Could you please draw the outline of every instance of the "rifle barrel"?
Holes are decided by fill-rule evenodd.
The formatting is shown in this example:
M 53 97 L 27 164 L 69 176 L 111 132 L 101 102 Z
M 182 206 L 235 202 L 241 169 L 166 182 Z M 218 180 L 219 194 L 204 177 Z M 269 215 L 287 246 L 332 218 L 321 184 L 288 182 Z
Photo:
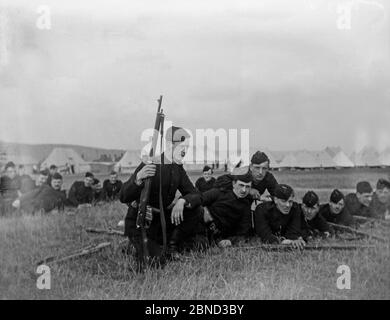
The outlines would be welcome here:
M 389 240 L 383 237 L 369 233 L 361 231 L 358 230 L 350 227 L 333 223 L 329 222 L 327 223 L 331 226 L 332 226 L 337 229 L 347 231 L 370 238 L 383 242 L 388 242 Z

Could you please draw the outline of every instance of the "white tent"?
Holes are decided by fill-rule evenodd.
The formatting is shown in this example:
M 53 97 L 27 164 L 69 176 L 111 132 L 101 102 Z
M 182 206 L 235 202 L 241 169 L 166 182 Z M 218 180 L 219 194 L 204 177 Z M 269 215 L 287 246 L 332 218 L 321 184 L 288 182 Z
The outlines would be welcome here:
M 329 146 L 325 148 L 325 152 L 327 152 L 331 158 L 334 158 L 338 153 L 342 151 L 341 147 L 329 147 Z
M 81 173 L 86 172 L 91 170 L 90 165 L 85 161 L 81 157 L 77 152 L 70 148 L 63 148 L 57 147 L 59 148 L 54 148 L 47 158 L 41 163 L 41 168 L 48 168 L 53 164 L 57 166 L 60 172 L 66 168 L 66 164 L 70 165 L 74 165 L 74 169 L 75 173 Z
M 296 155 L 295 154 L 296 162 L 296 167 L 301 168 L 313 168 L 320 167 L 320 166 L 314 154 L 311 152 L 304 150 L 302 151 L 298 151 Z
M 292 168 L 297 167 L 297 160 L 294 154 L 292 153 L 290 153 L 286 155 L 279 164 L 279 167 L 282 168 Z
M 389 148 L 385 150 L 379 155 L 379 159 L 378 159 L 381 165 L 386 166 L 390 166 L 390 148 Z
M 115 165 L 114 167 L 117 172 L 126 173 L 130 173 L 134 171 L 136 167 L 140 164 L 142 160 L 141 156 L 141 152 L 137 150 L 127 150 L 122 157 Z
M 323 150 L 324 151 L 315 152 L 315 158 L 318 166 L 324 168 L 333 168 L 337 166 L 333 159 L 332 158 L 328 153 L 327 151 Z
M 339 151 L 333 158 L 334 163 L 335 161 L 336 167 L 354 167 L 354 164 L 343 151 Z
M 366 166 L 368 167 L 381 166 L 381 164 L 379 160 L 379 155 L 378 153 L 374 148 L 370 147 L 364 147 L 360 152 L 356 153 L 356 152 L 352 153 L 351 158 L 352 161 L 354 162 L 355 166 L 362 166 L 360 167 Z

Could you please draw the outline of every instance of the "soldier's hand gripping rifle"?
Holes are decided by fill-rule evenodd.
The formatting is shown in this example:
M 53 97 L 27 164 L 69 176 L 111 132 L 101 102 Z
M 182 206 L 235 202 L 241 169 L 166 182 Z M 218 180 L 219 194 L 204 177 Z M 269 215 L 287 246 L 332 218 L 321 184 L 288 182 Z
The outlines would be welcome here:
M 152 177 L 150 177 L 145 179 L 143 188 L 141 193 L 140 198 L 138 209 L 137 222 L 136 221 L 137 228 L 140 228 L 141 232 L 142 244 L 141 248 L 142 250 L 141 257 L 141 262 L 144 267 L 150 256 L 149 254 L 147 232 L 146 230 L 149 226 L 149 222 L 151 221 L 152 211 L 150 207 L 148 206 L 151 188 L 152 181 Z M 162 95 L 158 100 L 158 108 L 157 110 L 151 148 L 149 154 L 148 164 L 152 163 L 152 159 L 155 157 L 157 144 L 159 135 L 161 131 L 161 138 L 162 138 L 163 130 L 164 116 L 162 108 L 161 110 L 162 100 Z M 160 195 L 161 193 L 161 169 L 160 171 Z M 167 241 L 164 237 L 164 243 Z M 161 140 L 162 145 L 162 139 Z M 160 205 L 161 208 L 161 202 Z

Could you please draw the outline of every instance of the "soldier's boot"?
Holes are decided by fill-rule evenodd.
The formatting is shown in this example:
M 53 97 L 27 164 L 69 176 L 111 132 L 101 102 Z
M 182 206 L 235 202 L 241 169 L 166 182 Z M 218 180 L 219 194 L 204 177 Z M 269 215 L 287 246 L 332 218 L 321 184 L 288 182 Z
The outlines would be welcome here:
M 168 259 L 175 261 L 180 260 L 181 255 L 179 249 L 183 239 L 183 233 L 180 229 L 176 228 L 175 228 L 169 240 L 168 244 L 167 253 Z

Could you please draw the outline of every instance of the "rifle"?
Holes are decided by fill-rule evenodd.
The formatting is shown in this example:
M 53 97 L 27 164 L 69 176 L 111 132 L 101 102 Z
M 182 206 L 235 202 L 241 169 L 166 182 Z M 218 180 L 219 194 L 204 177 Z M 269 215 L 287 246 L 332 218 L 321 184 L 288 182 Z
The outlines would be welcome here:
M 328 222 L 328 224 L 336 229 L 340 230 L 345 231 L 351 232 L 357 235 L 359 235 L 377 240 L 383 242 L 388 242 L 389 240 L 383 237 L 371 234 L 366 232 L 360 231 L 356 229 L 346 226 Z
M 37 263 L 37 265 L 45 264 L 50 263 L 57 263 L 77 258 L 91 254 L 102 250 L 112 245 L 112 243 L 110 242 L 103 242 L 96 245 L 90 245 L 88 246 L 75 251 L 72 253 L 63 257 L 53 256 L 45 258 Z M 119 244 L 120 245 L 125 242 L 127 242 L 127 238 L 126 240 L 122 240 Z
M 152 178 L 147 178 L 144 182 L 144 186 L 141 192 L 138 210 L 137 220 L 136 225 L 141 231 L 142 244 L 141 249 L 142 251 L 140 256 L 141 260 L 141 265 L 145 266 L 149 258 L 148 239 L 146 230 L 148 227 L 147 215 L 148 211 L 148 204 L 151 190 Z M 158 108 L 157 110 L 151 147 L 149 155 L 148 163 L 152 163 L 152 160 L 155 156 L 157 144 L 158 136 L 159 132 L 161 132 L 161 149 L 162 147 L 162 140 L 164 117 L 165 117 L 162 108 L 161 110 L 162 100 L 162 95 L 158 100 Z M 162 167 L 160 170 L 160 217 L 162 225 L 163 233 L 163 251 L 165 251 L 166 245 L 166 241 L 165 218 L 163 210 L 161 206 L 161 175 Z M 161 152 L 161 160 L 163 160 L 163 156 Z
M 376 223 L 380 223 L 384 226 L 390 226 L 390 221 L 386 220 L 376 219 L 378 218 L 372 218 L 360 216 L 353 216 L 354 219 L 358 221 L 360 220 L 361 221 L 364 223 L 367 222 Z
M 86 228 L 85 231 L 91 233 L 100 233 L 112 235 L 117 235 L 124 236 L 124 232 L 122 231 L 109 228 L 110 229 L 102 229 Z
M 361 244 L 357 245 L 345 244 L 340 245 L 338 244 L 328 245 L 322 244 L 306 244 L 303 250 L 305 251 L 309 250 L 310 251 L 335 250 L 347 250 L 368 249 L 372 249 L 377 247 L 374 245 Z M 232 248 L 250 250 L 255 249 L 259 249 L 267 251 L 300 251 L 300 249 L 294 248 L 290 245 L 276 244 L 262 244 L 255 246 L 238 246 Z

